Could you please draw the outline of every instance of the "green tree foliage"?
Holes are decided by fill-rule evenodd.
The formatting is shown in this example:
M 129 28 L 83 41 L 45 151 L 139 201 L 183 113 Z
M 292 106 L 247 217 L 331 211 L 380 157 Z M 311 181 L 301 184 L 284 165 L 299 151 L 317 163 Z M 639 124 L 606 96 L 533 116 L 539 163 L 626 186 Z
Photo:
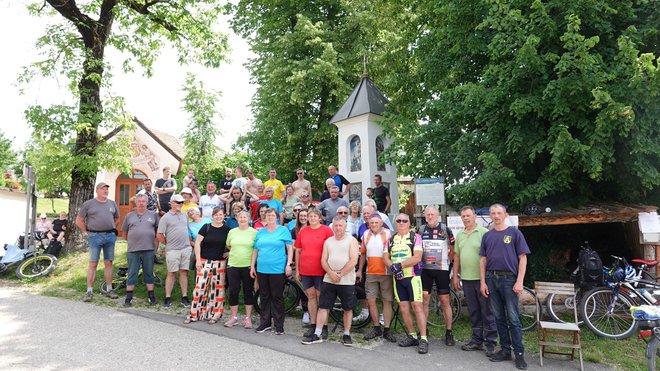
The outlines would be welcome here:
M 410 49 L 410 75 L 419 88 L 395 93 L 389 131 L 397 139 L 390 152 L 401 173 L 417 176 L 446 176 L 451 187 L 450 194 L 454 202 L 484 204 L 498 201 L 521 207 L 531 202 L 579 203 L 599 199 L 644 202 L 658 196 L 660 153 L 658 42 L 658 5 L 651 1 L 517 1 L 489 0 L 475 1 L 451 0 L 417 2 L 415 22 L 407 22 L 399 15 L 402 32 Z M 407 59 L 401 57 L 382 63 L 395 65 Z
M 197 80 L 194 74 L 188 73 L 183 89 L 185 95 L 183 99 L 183 109 L 190 114 L 190 121 L 183 136 L 186 152 L 186 156 L 184 159 L 184 171 L 190 167 L 195 168 L 197 179 L 210 179 L 211 171 L 221 166 L 216 158 L 218 152 L 214 143 L 219 132 L 214 122 L 217 118 L 218 114 L 216 107 L 218 100 L 219 93 L 205 90 L 203 82 Z
M 0 170 L 4 175 L 4 172 L 10 169 L 17 161 L 17 154 L 13 151 L 12 146 L 12 140 L 6 137 L 4 132 L 0 130 Z
M 74 164 L 73 149 L 73 143 L 62 143 L 54 141 L 48 141 L 34 134 L 32 139 L 27 145 L 25 149 L 25 157 L 27 162 L 32 166 L 34 171 L 37 176 L 37 190 L 41 193 L 47 194 L 47 197 L 63 197 L 64 193 L 69 194 L 71 185 L 71 172 Z
M 295 168 L 304 167 L 313 186 L 320 187 L 327 174 L 328 165 L 337 163 L 337 129 L 329 121 L 359 80 L 365 48 L 361 26 L 351 16 L 351 2 L 335 0 L 318 2 L 298 1 L 279 3 L 275 6 L 271 1 L 240 1 L 232 9 L 233 17 L 232 26 L 237 33 L 247 39 L 256 57 L 247 64 L 253 79 L 258 86 L 251 105 L 254 116 L 253 128 L 238 140 L 236 150 L 245 151 L 258 167 L 265 169 L 276 167 L 279 176 L 285 183 L 294 180 Z
M 108 88 L 112 70 L 105 57 L 108 50 L 118 51 L 125 59 L 120 68 L 124 71 L 132 71 L 139 66 L 147 75 L 151 75 L 154 63 L 164 46 L 170 45 L 175 48 L 180 64 L 199 63 L 208 67 L 217 67 L 224 58 L 227 47 L 226 36 L 212 30 L 222 10 L 219 2 L 215 0 L 188 1 L 91 0 L 86 1 L 48 0 L 28 5 L 33 15 L 49 17 L 52 21 L 36 44 L 43 57 L 26 68 L 18 80 L 28 85 L 35 76 L 54 77 L 65 80 L 75 103 L 71 105 L 35 106 L 28 108 L 26 115 L 35 132 L 48 142 L 64 146 L 72 143 L 71 178 L 69 213 L 75 215 L 83 202 L 93 197 L 95 175 L 100 168 L 116 168 L 122 171 L 128 170 L 129 147 L 128 134 L 133 127 L 131 116 L 124 111 L 121 99 L 102 92 L 102 88 Z M 82 237 L 75 227 L 67 230 L 74 238 L 67 237 L 70 247 L 83 247 Z M 122 128 L 124 135 L 116 135 Z

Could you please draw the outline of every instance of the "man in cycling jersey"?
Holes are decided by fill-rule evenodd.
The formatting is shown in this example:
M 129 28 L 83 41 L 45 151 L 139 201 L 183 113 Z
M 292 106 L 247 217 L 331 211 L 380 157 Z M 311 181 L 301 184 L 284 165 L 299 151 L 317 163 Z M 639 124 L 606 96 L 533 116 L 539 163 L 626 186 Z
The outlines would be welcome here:
M 397 232 L 391 239 L 383 254 L 383 260 L 386 267 L 390 270 L 394 277 L 394 288 L 395 296 L 399 304 L 399 308 L 408 333 L 405 338 L 399 341 L 399 346 L 406 347 L 418 345 L 418 353 L 423 354 L 428 353 L 428 342 L 426 330 L 426 318 L 423 310 L 421 274 L 422 272 L 421 263 L 423 252 L 421 237 L 410 230 L 410 218 L 406 213 L 401 213 L 395 219 Z M 418 339 L 413 323 L 411 307 L 414 311 L 420 338 Z
M 450 262 L 452 258 L 454 246 L 454 237 L 450 229 L 444 224 L 440 222 L 440 214 L 438 210 L 435 206 L 427 206 L 424 212 L 426 223 L 420 227 L 418 233 L 420 234 L 424 251 L 422 259 L 422 266 L 423 268 L 421 277 L 423 290 L 423 306 L 426 317 L 428 317 L 430 297 L 434 283 L 443 315 L 446 328 L 445 343 L 448 346 L 454 346 L 455 342 L 452 331 L 452 311 L 449 298 L 450 289 L 449 285 L 450 281 Z
M 500 351 L 492 355 L 490 361 L 497 362 L 511 359 L 511 352 L 512 344 L 515 355 L 515 364 L 518 369 L 527 369 L 527 364 L 524 359 L 524 346 L 522 340 L 522 331 L 519 316 L 519 296 L 523 291 L 523 282 L 526 270 L 527 258 L 530 250 L 523 235 L 518 229 L 508 226 L 506 222 L 508 215 L 504 206 L 500 204 L 494 204 L 488 209 L 495 228 L 484 234 L 480 249 L 480 288 L 481 294 L 489 299 L 490 306 L 495 318 L 501 347 Z

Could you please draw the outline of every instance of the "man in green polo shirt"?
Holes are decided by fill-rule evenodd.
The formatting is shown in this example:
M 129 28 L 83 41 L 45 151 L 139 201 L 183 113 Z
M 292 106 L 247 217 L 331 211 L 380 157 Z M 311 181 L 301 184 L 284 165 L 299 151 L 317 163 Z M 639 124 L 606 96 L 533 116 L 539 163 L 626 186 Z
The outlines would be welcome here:
M 464 206 L 461 210 L 460 215 L 465 228 L 458 233 L 455 240 L 453 285 L 456 290 L 460 290 L 459 273 L 462 282 L 462 286 L 467 304 L 472 328 L 472 334 L 471 341 L 460 348 L 465 351 L 483 350 L 485 344 L 487 357 L 492 355 L 496 344 L 497 332 L 495 318 L 490 309 L 488 301 L 480 292 L 480 257 L 479 253 L 482 237 L 488 230 L 475 222 L 477 217 L 473 206 Z

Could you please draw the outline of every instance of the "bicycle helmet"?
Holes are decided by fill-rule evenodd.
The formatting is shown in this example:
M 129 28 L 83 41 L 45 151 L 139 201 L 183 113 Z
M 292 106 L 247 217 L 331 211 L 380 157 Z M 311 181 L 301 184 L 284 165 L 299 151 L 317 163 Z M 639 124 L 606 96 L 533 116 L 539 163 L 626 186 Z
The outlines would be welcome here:
M 539 206 L 534 203 L 530 204 L 525 208 L 523 212 L 527 215 L 537 215 L 541 214 L 541 210 Z
M 627 265 L 625 268 L 625 280 L 628 281 L 634 280 L 637 274 L 635 268 L 630 265 Z
M 612 270 L 614 271 L 610 271 L 610 281 L 615 282 L 621 282 L 626 276 L 625 271 L 621 268 L 617 268 Z

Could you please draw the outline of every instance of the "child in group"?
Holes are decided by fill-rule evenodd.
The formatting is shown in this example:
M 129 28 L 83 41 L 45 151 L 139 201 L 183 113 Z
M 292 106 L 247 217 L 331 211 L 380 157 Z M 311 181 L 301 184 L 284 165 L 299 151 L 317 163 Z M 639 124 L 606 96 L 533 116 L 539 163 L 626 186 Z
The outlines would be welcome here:
M 67 224 L 67 213 L 63 211 L 59 214 L 59 218 L 53 221 L 48 233 L 47 236 L 49 240 L 57 239 L 58 242 L 62 242 L 66 230 Z
M 187 174 L 183 179 L 183 188 L 187 188 L 186 187 L 190 188 L 190 184 L 195 178 L 194 169 L 190 168 L 189 168 L 187 172 Z

